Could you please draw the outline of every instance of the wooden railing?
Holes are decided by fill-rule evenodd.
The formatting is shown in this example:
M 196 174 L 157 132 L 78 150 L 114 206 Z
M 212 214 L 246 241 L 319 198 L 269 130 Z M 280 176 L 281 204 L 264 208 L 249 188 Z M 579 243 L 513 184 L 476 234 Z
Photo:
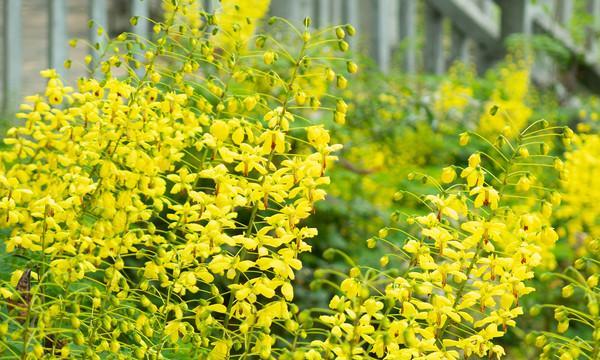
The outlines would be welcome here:
M 1 27 L 3 44 L 0 63 L 2 70 L 1 84 L 2 106 L 0 113 L 9 113 L 15 110 L 21 98 L 24 77 L 23 68 L 23 47 L 29 45 L 22 42 L 23 25 L 23 17 L 27 15 L 22 12 L 23 3 L 28 0 L 2 0 L 2 18 Z M 48 53 L 46 59 L 38 59 L 46 63 L 43 67 L 55 68 L 61 73 L 64 69 L 64 62 L 67 58 L 68 41 L 69 35 L 67 29 L 67 0 L 44 0 L 45 9 L 36 9 L 47 14 L 47 29 Z M 88 40 L 90 44 L 102 43 L 104 37 L 98 34 L 98 25 L 107 29 L 109 0 L 79 0 L 87 2 L 88 18 L 94 20 L 94 26 L 89 28 Z M 139 16 L 140 20 L 137 25 L 130 30 L 146 38 L 149 32 L 148 22 L 143 19 L 148 18 L 149 0 L 118 0 L 130 2 L 131 16 Z M 90 46 L 90 54 L 94 56 L 98 53 Z
M 600 54 L 598 50 L 600 42 L 600 0 L 579 0 L 585 3 L 588 17 L 593 21 L 586 28 L 586 43 L 578 46 L 572 38 L 568 29 L 572 19 L 575 2 L 571 0 L 347 0 L 272 0 L 272 13 L 299 21 L 303 17 L 309 15 L 316 19 L 318 26 L 340 23 L 351 23 L 357 27 L 359 35 L 358 47 L 370 55 L 384 72 L 396 67 L 410 73 L 422 71 L 442 75 L 455 60 L 475 63 L 479 69 L 483 70 L 504 57 L 506 38 L 517 33 L 526 35 L 545 34 L 556 40 L 570 52 L 577 65 L 577 73 L 581 83 L 595 91 L 600 93 Z M 550 81 L 547 71 L 538 71 L 540 67 L 534 67 L 535 76 L 546 82 Z
M 588 27 L 584 44 L 576 45 L 567 29 L 573 13 L 573 0 L 415 0 L 271 0 L 271 11 L 273 15 L 283 16 L 299 23 L 306 16 L 312 17 L 315 28 L 333 24 L 348 23 L 355 25 L 359 34 L 353 41 L 357 48 L 370 55 L 384 72 L 397 67 L 409 73 L 422 71 L 442 75 L 454 60 L 476 63 L 479 69 L 484 69 L 503 57 L 505 40 L 514 33 L 530 34 L 544 33 L 560 42 L 576 60 L 580 82 L 595 91 L 600 92 L 599 40 L 600 18 L 600 0 L 586 0 L 588 13 L 593 21 Z M 22 42 L 22 3 L 29 0 L 3 0 L 1 29 L 3 49 L 0 65 L 2 69 L 1 85 L 2 105 L 0 112 L 13 112 L 22 95 L 23 74 L 22 63 L 23 46 L 28 46 Z M 62 70 L 67 53 L 66 0 L 46 0 L 48 23 L 47 29 L 48 43 L 47 66 Z M 107 27 L 109 0 L 86 0 L 90 19 L 94 19 L 95 26 L 89 29 L 88 40 L 91 44 L 102 41 L 102 37 L 98 35 L 96 25 Z M 131 16 L 136 15 L 143 19 L 148 15 L 151 0 L 117 0 L 130 2 Z M 132 31 L 142 36 L 149 36 L 149 24 L 142 20 Z M 203 0 L 209 10 L 217 7 L 217 0 Z

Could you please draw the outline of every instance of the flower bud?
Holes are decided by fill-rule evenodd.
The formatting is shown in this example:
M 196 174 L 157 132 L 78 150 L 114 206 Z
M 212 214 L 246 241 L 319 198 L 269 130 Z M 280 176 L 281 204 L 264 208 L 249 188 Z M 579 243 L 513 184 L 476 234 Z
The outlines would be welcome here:
M 583 269 L 585 266 L 586 265 L 586 261 L 583 259 L 581 258 L 577 258 L 574 263 L 574 267 L 579 270 Z
M 306 101 L 307 96 L 305 95 L 307 94 L 302 91 L 301 90 L 297 92 L 295 96 L 295 100 L 298 105 L 304 105 Z
M 524 158 L 530 157 L 529 156 L 529 152 L 527 148 L 523 146 L 519 148 L 519 155 Z
M 563 136 L 564 138 L 569 139 L 573 138 L 574 134 L 573 130 L 568 127 L 565 127 L 564 129 Z
M 260 49 L 262 49 L 264 46 L 266 41 L 266 37 L 264 35 L 259 35 L 255 41 L 255 46 Z
M 347 80 L 344 76 L 340 75 L 338 75 L 337 78 L 337 87 L 340 89 L 345 89 L 347 86 Z
M 266 65 L 272 65 L 276 58 L 276 54 L 274 52 L 270 51 L 266 51 L 263 55 L 263 60 Z
M 554 169 L 558 171 L 562 171 L 564 169 L 564 165 L 563 161 L 558 158 L 555 158 L 554 161 Z
M 597 274 L 594 274 L 588 277 L 586 283 L 587 281 L 588 286 L 592 288 L 597 286 L 599 282 L 599 279 Z
M 338 26 L 338 27 L 335 28 L 335 32 L 336 36 L 338 39 L 342 39 L 345 38 L 345 32 L 343 28 Z
M 558 323 L 557 330 L 559 333 L 563 333 L 567 331 L 569 327 L 569 322 L 567 319 L 566 321 L 562 321 Z
M 321 103 L 317 97 L 311 97 L 313 96 L 309 97 L 309 102 L 311 109 L 313 109 L 315 111 L 319 109 L 321 105 Z
M 591 316 L 592 315 L 593 317 L 597 317 L 599 313 L 599 306 L 597 301 L 596 298 L 590 298 L 588 304 L 588 310 Z
M 567 310 L 562 306 L 555 308 L 554 313 L 554 317 L 557 321 L 561 322 L 565 320 L 568 320 L 568 317 Z
M 355 62 L 349 61 L 348 60 L 347 65 L 346 63 L 348 73 L 353 74 L 357 72 L 358 70 L 358 66 Z
M 311 37 L 311 36 L 310 32 L 306 31 L 304 31 L 302 35 L 302 39 L 305 43 L 309 41 L 310 41 Z
M 253 110 L 257 103 L 257 98 L 254 96 L 248 96 L 243 100 L 244 106 L 247 111 L 249 111 Z
M 145 349 L 141 347 L 137 347 L 134 351 L 134 355 L 136 359 L 145 359 L 146 357 L 146 351 Z
M 475 167 L 479 166 L 481 162 L 481 158 L 479 154 L 480 153 L 477 153 L 473 154 L 469 157 L 468 162 L 469 167 L 475 168 Z
M 542 202 L 541 211 L 543 216 L 547 218 L 550 218 L 552 214 L 553 205 L 550 203 L 546 201 L 544 201 Z
M 331 248 L 327 248 L 323 253 L 323 256 L 325 260 L 332 260 L 335 255 L 335 250 Z
M 329 81 L 333 81 L 335 78 L 335 73 L 331 68 L 327 68 L 325 71 L 325 76 L 328 82 Z
M 529 332 L 525 337 L 525 343 L 529 345 L 533 344 L 535 343 L 536 335 L 535 333 Z
M 382 256 L 380 259 L 380 265 L 383 267 L 387 266 L 389 262 L 389 257 L 387 256 Z
M 546 343 L 547 339 L 544 335 L 540 335 L 536 337 L 535 342 L 535 346 L 539 348 L 543 347 Z
M 377 244 L 377 240 L 374 238 L 369 238 L 367 241 L 367 247 L 371 249 L 375 247 Z
M 118 257 L 115 261 L 114 265 L 115 269 L 120 270 L 122 270 L 124 267 L 124 262 L 122 258 L 120 257 Z
M 444 167 L 442 170 L 441 177 L 441 181 L 446 184 L 453 182 L 456 177 L 456 172 L 452 166 L 447 166 L 449 167 Z
M 359 268 L 357 267 L 352 267 L 349 272 L 349 276 L 352 278 L 356 278 L 360 276 L 361 273 Z
M 150 75 L 150 79 L 154 84 L 159 83 L 161 79 L 161 75 L 157 72 L 152 72 Z
M 334 120 L 337 124 L 342 125 L 344 125 L 346 122 L 346 114 L 341 112 L 335 111 L 334 114 Z
M 564 298 L 568 298 L 572 296 L 574 292 L 574 286 L 571 284 L 569 284 L 562 288 L 562 289 L 561 293 Z
M 70 320 L 71 324 L 71 326 L 75 329 L 77 329 L 81 326 L 81 322 L 77 316 L 71 316 Z
M 531 181 L 528 176 L 521 176 L 516 185 L 516 189 L 519 191 L 526 192 L 530 189 L 531 185 Z
M 350 36 L 354 36 L 356 33 L 355 27 L 350 24 L 347 24 L 345 27 L 346 33 Z
M 560 205 L 561 201 L 561 195 L 560 193 L 555 191 L 555 192 L 552 193 L 551 197 L 551 201 L 552 205 L 556 207 Z
M 468 133 L 466 132 L 464 132 L 459 135 L 459 144 L 462 146 L 464 146 L 468 144 L 470 139 L 470 137 Z
M 393 200 L 396 201 L 400 201 L 404 196 L 403 192 L 399 191 L 397 192 L 395 192 L 393 196 Z

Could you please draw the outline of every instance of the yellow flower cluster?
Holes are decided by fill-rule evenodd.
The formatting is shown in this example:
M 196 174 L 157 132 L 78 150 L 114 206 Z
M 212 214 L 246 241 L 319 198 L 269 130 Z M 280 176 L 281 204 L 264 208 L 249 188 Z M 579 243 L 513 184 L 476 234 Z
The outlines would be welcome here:
M 558 210 L 557 214 L 559 218 L 564 219 L 565 223 L 564 229 L 572 246 L 584 251 L 583 242 L 586 238 L 600 238 L 600 205 L 598 201 L 600 197 L 600 137 L 596 134 L 575 136 L 573 143 L 573 150 L 566 152 L 566 162 L 555 165 L 565 173 L 567 179 L 563 183 L 563 204 Z
M 473 72 L 465 68 L 459 64 L 452 67 L 449 71 L 446 78 L 440 84 L 436 92 L 433 107 L 436 113 L 442 118 L 455 114 L 462 115 L 465 109 L 473 99 L 473 90 L 470 83 L 472 80 Z
M 263 18 L 267 13 L 269 8 L 270 0 L 225 0 L 221 1 L 221 8 L 215 15 L 215 23 L 219 26 L 221 31 L 216 37 L 215 41 L 222 47 L 229 50 L 237 43 L 242 44 L 248 41 L 253 34 L 256 28 L 256 22 Z
M 161 1 L 163 12 L 166 19 L 172 18 L 174 23 L 176 23 L 184 25 L 181 30 L 188 31 L 197 36 L 201 34 L 201 28 L 205 23 L 202 17 L 202 12 L 203 8 L 202 3 L 196 0 L 180 0 L 178 1 Z
M 48 83 L 44 94 L 27 97 L 18 116 L 24 124 L 9 130 L 5 142 L 8 148 L 0 152 L 0 224 L 12 230 L 5 244 L 8 252 L 28 260 L 13 275 L 13 281 L 1 285 L 0 302 L 9 304 L 9 314 L 16 320 L 0 333 L 0 352 L 16 350 L 26 354 L 93 358 L 162 358 L 167 352 L 184 353 L 193 358 L 227 359 L 232 352 L 258 354 L 269 359 L 276 337 L 269 332 L 277 325 L 294 329 L 292 306 L 294 273 L 302 267 L 299 255 L 312 249 L 308 242 L 317 232 L 302 222 L 314 212 L 314 204 L 325 197 L 323 186 L 330 182 L 325 173 L 340 145 L 331 145 L 327 128 L 307 122 L 307 112 L 297 102 L 300 77 L 320 76 L 312 68 L 324 66 L 319 59 L 312 58 L 319 43 L 327 43 L 328 32 L 317 34 L 313 39 L 300 37 L 300 49 L 275 49 L 293 57 L 291 65 L 279 71 L 258 61 L 266 51 L 249 47 L 224 53 L 218 50 L 220 37 L 198 32 L 196 13 L 198 2 L 188 1 L 166 1 L 167 19 L 156 26 L 158 40 L 147 49 L 142 78 L 129 67 L 124 78 L 116 77 L 132 58 L 131 43 L 138 40 L 120 37 L 109 45 L 113 52 L 100 65 L 101 77 L 80 79 L 74 88 L 64 86 L 55 70 L 42 71 Z M 255 73 L 270 80 L 268 92 L 256 92 Z M 343 101 L 334 98 L 335 114 L 346 112 Z M 232 26 L 238 18 L 220 20 Z M 333 73 L 339 87 L 342 76 Z
M 562 285 L 561 294 L 563 298 L 573 298 L 571 305 L 553 304 L 535 305 L 530 311 L 532 316 L 538 316 L 544 308 L 552 310 L 556 325 L 556 330 L 530 333 L 526 339 L 542 350 L 540 356 L 542 360 L 557 358 L 564 360 L 569 360 L 581 358 L 596 359 L 600 356 L 600 289 L 599 285 L 600 257 L 600 244 L 597 239 L 587 238 L 586 245 L 589 251 L 586 257 L 580 257 L 574 262 L 574 266 L 567 268 L 563 273 L 545 274 L 550 278 L 557 278 Z M 568 333 L 571 323 L 577 328 L 576 332 L 577 336 Z
M 504 133 L 505 136 L 515 136 L 526 126 L 533 112 L 526 102 L 529 90 L 529 66 L 525 60 L 513 62 L 508 61 L 507 65 L 501 69 L 498 84 L 494 89 L 488 101 L 484 106 L 485 110 L 482 114 L 479 121 L 478 130 L 481 134 L 488 136 L 493 134 Z M 492 116 L 490 110 L 495 107 L 498 108 L 497 116 Z
M 468 165 L 462 169 L 458 181 L 453 167 L 444 168 L 441 183 L 452 184 L 444 188 L 433 178 L 425 177 L 426 181 L 435 183 L 440 194 L 424 196 L 423 201 L 430 210 L 428 214 L 407 217 L 404 228 L 386 228 L 366 243 L 371 248 L 381 241 L 394 252 L 381 258 L 380 262 L 384 269 L 377 271 L 369 267 L 353 266 L 338 287 L 339 295 L 334 296 L 329 304 L 330 311 L 319 317 L 320 322 L 330 330 L 327 336 L 310 344 L 315 354 L 312 358 L 333 357 L 337 359 L 373 358 L 416 359 L 459 359 L 465 356 L 500 358 L 506 352 L 497 342 L 523 313 L 520 299 L 535 289 L 526 283 L 534 276 L 533 270 L 539 266 L 559 237 L 549 223 L 550 211 L 542 211 L 543 204 L 537 204 L 536 209 L 515 200 L 518 186 L 514 177 L 520 176 L 523 164 L 536 167 L 536 163 L 524 158 L 518 148 L 528 146 L 527 133 L 522 133 L 518 140 L 505 142 L 502 147 L 491 146 L 490 153 L 473 153 L 468 160 Z M 400 244 L 388 238 L 391 232 L 402 234 L 405 240 Z M 544 123 L 537 122 L 527 129 L 532 131 Z M 556 134 L 541 128 L 548 138 Z M 551 158 L 540 154 L 541 164 Z M 484 167 L 483 156 L 491 161 Z M 545 194 L 536 192 L 531 197 Z

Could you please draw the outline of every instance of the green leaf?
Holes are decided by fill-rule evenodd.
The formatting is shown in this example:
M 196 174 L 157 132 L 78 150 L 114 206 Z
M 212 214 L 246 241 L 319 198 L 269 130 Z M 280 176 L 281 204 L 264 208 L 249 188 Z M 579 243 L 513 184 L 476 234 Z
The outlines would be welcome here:
M 491 116 L 495 116 L 499 108 L 497 105 L 493 105 L 489 112 Z

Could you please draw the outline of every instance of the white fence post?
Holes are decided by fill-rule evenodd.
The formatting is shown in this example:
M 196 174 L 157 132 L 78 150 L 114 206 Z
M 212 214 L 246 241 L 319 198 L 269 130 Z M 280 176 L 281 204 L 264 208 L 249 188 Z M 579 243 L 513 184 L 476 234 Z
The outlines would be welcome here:
M 590 53 L 593 59 L 597 61 L 599 60 L 599 44 L 598 44 L 600 36 L 600 0 L 588 0 L 587 7 L 588 13 L 592 16 L 593 22 L 586 30 L 586 45 L 588 53 Z
M 389 14 L 390 4 L 389 0 L 376 0 L 376 11 L 372 14 L 376 17 L 372 21 L 375 25 L 375 52 L 374 50 L 375 57 L 380 69 L 384 72 L 388 72 L 390 70 L 391 56 L 391 48 L 390 39 L 391 31 Z
M 403 50 L 403 68 L 408 73 L 412 73 L 416 72 L 416 0 L 400 0 L 399 15 L 399 19 L 400 41 L 404 43 Z
M 452 63 L 458 61 L 465 63 L 469 62 L 469 43 L 468 39 L 463 31 L 458 28 L 453 24 L 452 28 L 451 41 L 451 55 L 450 59 Z
M 343 15 L 342 7 L 347 4 L 343 4 L 343 0 L 331 0 L 331 25 L 340 25 L 342 21 Z
M 305 17 L 313 17 L 313 4 L 311 0 L 297 0 L 293 1 L 283 0 L 272 0 L 270 7 L 270 13 L 273 15 L 285 18 L 293 22 L 295 26 L 299 26 Z
M 492 0 L 478 0 L 478 5 L 482 12 L 487 15 L 491 15 L 492 11 Z
M 212 0 L 204 0 L 204 9 L 207 13 L 211 13 L 215 11 L 216 7 Z
M 443 18 L 441 13 L 428 4 L 425 7 L 425 37 L 426 37 L 424 49 L 424 64 L 427 71 L 438 75 L 443 73 L 445 64 L 443 46 Z
M 532 29 L 531 12 L 530 6 L 528 1 L 520 0 L 503 0 L 497 3 L 501 9 L 501 38 L 503 42 L 510 34 L 521 33 L 527 35 L 531 34 Z
M 14 112 L 21 94 L 21 77 L 22 67 L 21 44 L 22 40 L 21 35 L 21 0 L 4 0 L 3 22 L 3 46 L 4 59 L 3 74 L 3 93 L 4 97 L 3 102 L 3 112 Z
M 137 16 L 138 20 L 137 25 L 132 27 L 131 31 L 140 37 L 148 40 L 149 34 L 149 23 L 148 19 L 149 15 L 149 0 L 131 0 L 131 8 L 132 16 Z
M 565 28 L 568 27 L 569 23 L 571 20 L 573 12 L 573 4 L 572 0 L 562 0 L 557 2 L 557 17 L 559 21 Z
M 315 6 L 316 14 L 315 18 L 317 27 L 322 28 L 331 25 L 331 0 L 316 0 Z
M 94 24 L 90 29 L 89 37 L 92 48 L 91 50 L 91 54 L 94 60 L 93 68 L 98 61 L 103 49 L 104 43 L 104 39 L 108 34 L 106 33 L 108 30 L 107 26 L 108 22 L 107 0 L 89 0 L 89 14 L 90 20 L 93 20 Z M 104 28 L 104 33 L 100 35 L 98 33 L 98 28 L 100 27 Z
M 351 25 L 354 26 L 357 31 L 357 35 L 360 36 L 361 31 L 359 21 L 359 15 L 358 0 L 345 0 L 343 8 L 343 16 L 342 21 Z M 357 36 L 353 36 L 348 38 L 348 42 L 353 48 L 357 46 Z
M 48 36 L 48 64 L 50 68 L 54 68 L 60 74 L 64 74 L 64 62 L 67 57 L 67 40 L 66 17 L 66 5 L 65 0 L 48 0 L 49 29 Z
M 139 41 L 142 42 L 146 39 L 150 40 L 149 39 L 150 34 L 148 16 L 149 18 L 149 0 L 131 0 L 131 15 L 138 17 L 136 25 L 132 26 L 131 31 L 139 37 Z M 144 57 L 141 51 L 138 50 L 134 56 L 137 61 L 142 62 Z M 135 70 L 138 77 L 143 77 L 144 72 L 145 72 L 144 68 L 141 66 Z

